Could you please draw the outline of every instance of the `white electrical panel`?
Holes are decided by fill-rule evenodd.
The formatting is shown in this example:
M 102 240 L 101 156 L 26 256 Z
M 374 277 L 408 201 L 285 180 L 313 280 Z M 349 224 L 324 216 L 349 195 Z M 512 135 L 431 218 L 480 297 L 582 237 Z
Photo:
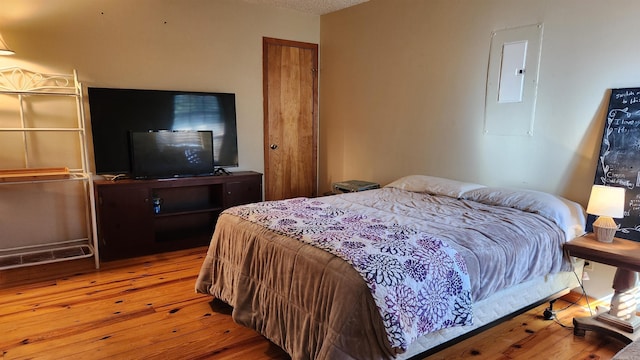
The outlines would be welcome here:
M 503 44 L 502 58 L 499 82 L 498 99 L 498 103 L 505 103 L 522 102 L 523 98 L 524 81 L 525 75 L 526 54 L 528 41 L 520 41 L 516 42 L 508 43 Z
M 492 34 L 486 92 L 484 133 L 490 135 L 528 135 L 532 137 L 534 120 L 542 39 L 543 24 L 536 24 L 521 27 L 497 31 Z

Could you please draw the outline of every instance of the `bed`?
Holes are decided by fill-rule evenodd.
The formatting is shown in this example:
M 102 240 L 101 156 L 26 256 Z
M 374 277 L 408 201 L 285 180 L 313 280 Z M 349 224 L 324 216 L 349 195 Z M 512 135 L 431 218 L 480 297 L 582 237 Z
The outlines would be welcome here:
M 585 210 L 578 204 L 554 195 L 536 191 L 490 187 L 431 176 L 411 175 L 399 179 L 380 189 L 310 199 L 300 198 L 244 205 L 225 210 L 220 216 L 195 286 L 197 292 L 211 295 L 233 306 L 232 316 L 235 322 L 256 330 L 291 355 L 292 359 L 405 359 L 428 353 L 524 308 L 561 295 L 578 285 L 575 264 L 563 252 L 562 243 L 584 233 Z

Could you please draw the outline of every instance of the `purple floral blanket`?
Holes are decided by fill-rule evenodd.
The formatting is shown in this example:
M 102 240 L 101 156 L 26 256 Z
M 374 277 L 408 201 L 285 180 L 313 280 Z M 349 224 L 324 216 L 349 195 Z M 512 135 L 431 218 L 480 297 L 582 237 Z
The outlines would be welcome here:
M 437 238 L 408 226 L 387 223 L 369 216 L 334 207 L 317 199 L 296 198 L 287 200 L 257 203 L 226 209 L 225 213 L 231 214 L 327 251 L 347 261 L 360 273 L 367 285 L 381 314 L 391 346 L 405 350 L 411 342 L 423 334 L 445 328 L 460 325 L 470 325 L 472 320 L 470 279 L 464 260 L 451 246 Z

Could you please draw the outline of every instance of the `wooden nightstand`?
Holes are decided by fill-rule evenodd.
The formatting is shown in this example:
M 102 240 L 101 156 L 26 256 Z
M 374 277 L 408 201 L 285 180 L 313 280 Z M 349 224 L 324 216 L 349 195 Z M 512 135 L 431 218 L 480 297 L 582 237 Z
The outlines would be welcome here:
M 635 311 L 637 304 L 637 287 L 638 271 L 640 271 L 640 243 L 633 241 L 617 238 L 611 243 L 598 242 L 592 234 L 588 234 L 570 241 L 563 246 L 569 255 L 617 267 L 613 285 L 615 292 L 612 301 L 611 311 L 590 317 L 574 318 L 574 335 L 584 336 L 586 330 L 598 331 L 614 337 L 628 344 L 640 338 L 640 318 L 636 316 Z
M 336 182 L 332 184 L 332 192 L 335 194 L 364 191 L 368 190 L 377 189 L 381 186 L 377 183 L 359 180 L 347 180 L 349 181 Z

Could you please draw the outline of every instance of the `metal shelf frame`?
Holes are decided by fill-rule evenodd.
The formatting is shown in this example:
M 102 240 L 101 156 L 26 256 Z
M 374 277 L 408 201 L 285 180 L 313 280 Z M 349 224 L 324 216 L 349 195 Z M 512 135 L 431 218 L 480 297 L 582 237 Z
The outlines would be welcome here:
M 0 132 L 19 132 L 23 134 L 22 138 L 24 162 L 24 170 L 32 169 L 27 134 L 31 132 L 66 132 L 77 133 L 79 148 L 77 149 L 81 164 L 81 168 L 71 169 L 67 177 L 54 179 L 29 175 L 27 180 L 16 180 L 6 179 L 0 182 L 0 186 L 9 186 L 17 184 L 27 184 L 83 181 L 85 222 L 87 226 L 85 238 L 65 240 L 43 244 L 6 248 L 0 248 L 0 270 L 71 260 L 93 257 L 96 269 L 99 268 L 99 262 L 94 193 L 92 175 L 89 170 L 89 159 L 88 155 L 83 92 L 82 86 L 78 79 L 77 73 L 74 69 L 72 74 L 48 74 L 31 71 L 17 67 L 0 69 L 0 95 L 16 96 L 18 102 L 21 126 L 0 128 Z M 54 96 L 71 97 L 75 98 L 77 126 L 72 127 L 31 127 L 27 126 L 24 104 L 25 98 L 32 96 Z

